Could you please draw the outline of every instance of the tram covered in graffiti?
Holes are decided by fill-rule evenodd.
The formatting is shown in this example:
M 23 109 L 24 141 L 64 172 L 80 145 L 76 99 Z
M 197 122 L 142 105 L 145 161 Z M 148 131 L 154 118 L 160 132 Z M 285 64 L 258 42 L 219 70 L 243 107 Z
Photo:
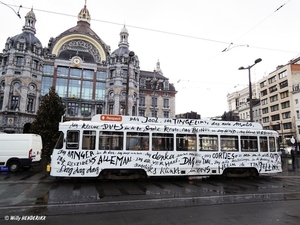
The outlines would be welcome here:
M 59 128 L 61 134 L 51 156 L 50 175 L 56 177 L 89 177 L 112 178 L 119 176 L 127 176 L 133 178 L 144 176 L 148 177 L 155 176 L 210 176 L 214 175 L 235 176 L 256 176 L 260 174 L 282 173 L 281 157 L 278 147 L 278 132 L 270 130 L 263 130 L 259 123 L 185 119 L 158 118 L 131 116 L 107 115 L 95 115 L 91 121 L 69 121 L 60 123 Z

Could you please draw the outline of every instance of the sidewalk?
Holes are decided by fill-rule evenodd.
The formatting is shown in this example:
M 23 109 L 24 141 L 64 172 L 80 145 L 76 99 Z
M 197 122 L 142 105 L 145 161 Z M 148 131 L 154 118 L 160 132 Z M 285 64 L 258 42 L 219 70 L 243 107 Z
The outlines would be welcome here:
M 296 158 L 295 168 L 293 168 L 292 161 L 292 160 L 291 156 L 286 156 L 282 157 L 282 173 L 274 174 L 274 176 L 293 176 L 300 177 L 300 157 Z

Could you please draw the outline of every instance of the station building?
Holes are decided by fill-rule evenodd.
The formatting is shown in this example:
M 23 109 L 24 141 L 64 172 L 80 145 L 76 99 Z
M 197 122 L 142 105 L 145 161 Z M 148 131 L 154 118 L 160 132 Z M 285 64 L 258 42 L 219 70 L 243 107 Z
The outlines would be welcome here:
M 117 49 L 111 51 L 110 47 L 91 29 L 91 16 L 85 4 L 78 14 L 77 24 L 54 38 L 50 38 L 48 44 L 45 48 L 36 36 L 35 24 L 37 20 L 33 8 L 25 15 L 25 23 L 20 34 L 8 38 L 2 53 L 0 53 L 0 132 L 13 133 L 20 133 L 27 132 L 37 112 L 43 96 L 48 93 L 53 86 L 61 98 L 66 108 L 64 120 L 90 120 L 93 115 L 98 114 L 145 116 L 175 118 L 175 97 L 177 92 L 173 84 L 169 83 L 169 79 L 163 73 L 160 67 L 160 62 L 157 62 L 154 71 L 145 71 L 140 68 L 140 62 L 137 53 L 143 49 L 134 51 L 129 49 L 129 33 L 126 27 L 122 27 L 119 34 L 120 38 Z

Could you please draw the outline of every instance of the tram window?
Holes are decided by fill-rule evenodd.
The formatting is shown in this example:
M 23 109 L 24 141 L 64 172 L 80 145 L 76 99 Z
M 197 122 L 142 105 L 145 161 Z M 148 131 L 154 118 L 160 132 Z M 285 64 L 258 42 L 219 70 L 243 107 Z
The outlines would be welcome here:
M 78 149 L 79 145 L 79 140 L 80 132 L 78 131 L 68 131 L 67 134 L 66 148 L 69 149 Z
M 214 135 L 200 135 L 199 138 L 199 150 L 202 151 L 218 151 L 218 136 Z
M 126 135 L 126 150 L 149 150 L 149 133 L 130 132 L 129 132 Z
M 258 141 L 256 136 L 241 136 L 240 140 L 241 142 L 241 151 L 246 152 L 257 152 L 258 150 Z
M 89 131 L 85 130 L 84 132 L 83 130 L 82 145 L 82 149 L 89 150 L 95 150 L 96 133 L 96 131 Z
M 63 147 L 64 133 L 60 131 L 59 139 L 58 140 L 55 146 L 55 149 L 62 149 Z
M 176 150 L 179 151 L 195 151 L 197 150 L 196 145 L 196 135 L 192 134 L 177 134 L 176 137 Z
M 99 150 L 122 150 L 123 148 L 123 132 L 118 132 L 104 131 L 99 133 Z
M 221 147 L 221 151 L 238 151 L 238 136 L 229 136 L 221 135 L 220 137 Z
M 270 152 L 276 152 L 276 142 L 275 137 L 269 137 Z
M 260 137 L 260 151 L 263 152 L 268 152 L 268 144 L 267 137 Z
M 174 143 L 173 139 L 174 140 L 173 134 L 155 133 L 153 133 L 152 136 L 152 150 L 157 151 L 172 151 L 173 149 Z

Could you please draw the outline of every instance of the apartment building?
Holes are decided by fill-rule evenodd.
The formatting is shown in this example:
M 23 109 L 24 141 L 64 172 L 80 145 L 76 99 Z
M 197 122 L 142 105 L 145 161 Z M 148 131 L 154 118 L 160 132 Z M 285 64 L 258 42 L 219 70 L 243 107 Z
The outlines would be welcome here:
M 259 80 L 261 113 L 262 120 L 261 121 L 264 129 L 277 130 L 280 136 L 280 142 L 284 144 L 290 144 L 291 137 L 294 137 L 298 143 L 300 141 L 299 132 L 300 123 L 299 116 L 300 107 L 299 104 L 300 96 L 299 92 L 300 74 L 300 57 L 291 61 L 285 65 L 278 66 L 276 70 L 272 72 L 267 76 Z M 296 116 L 298 111 L 298 117 Z
M 249 93 L 249 87 L 247 87 L 240 90 L 234 92 L 227 95 L 227 99 L 228 107 L 229 111 L 235 112 L 239 114 L 239 119 L 242 121 L 249 121 L 250 119 L 250 103 L 249 98 L 250 100 Z M 253 113 L 253 120 L 256 122 L 260 122 L 260 114 L 259 107 L 257 106 L 259 102 L 259 96 L 258 92 L 259 89 L 257 83 L 252 83 L 252 99 L 253 109 L 252 107 Z

